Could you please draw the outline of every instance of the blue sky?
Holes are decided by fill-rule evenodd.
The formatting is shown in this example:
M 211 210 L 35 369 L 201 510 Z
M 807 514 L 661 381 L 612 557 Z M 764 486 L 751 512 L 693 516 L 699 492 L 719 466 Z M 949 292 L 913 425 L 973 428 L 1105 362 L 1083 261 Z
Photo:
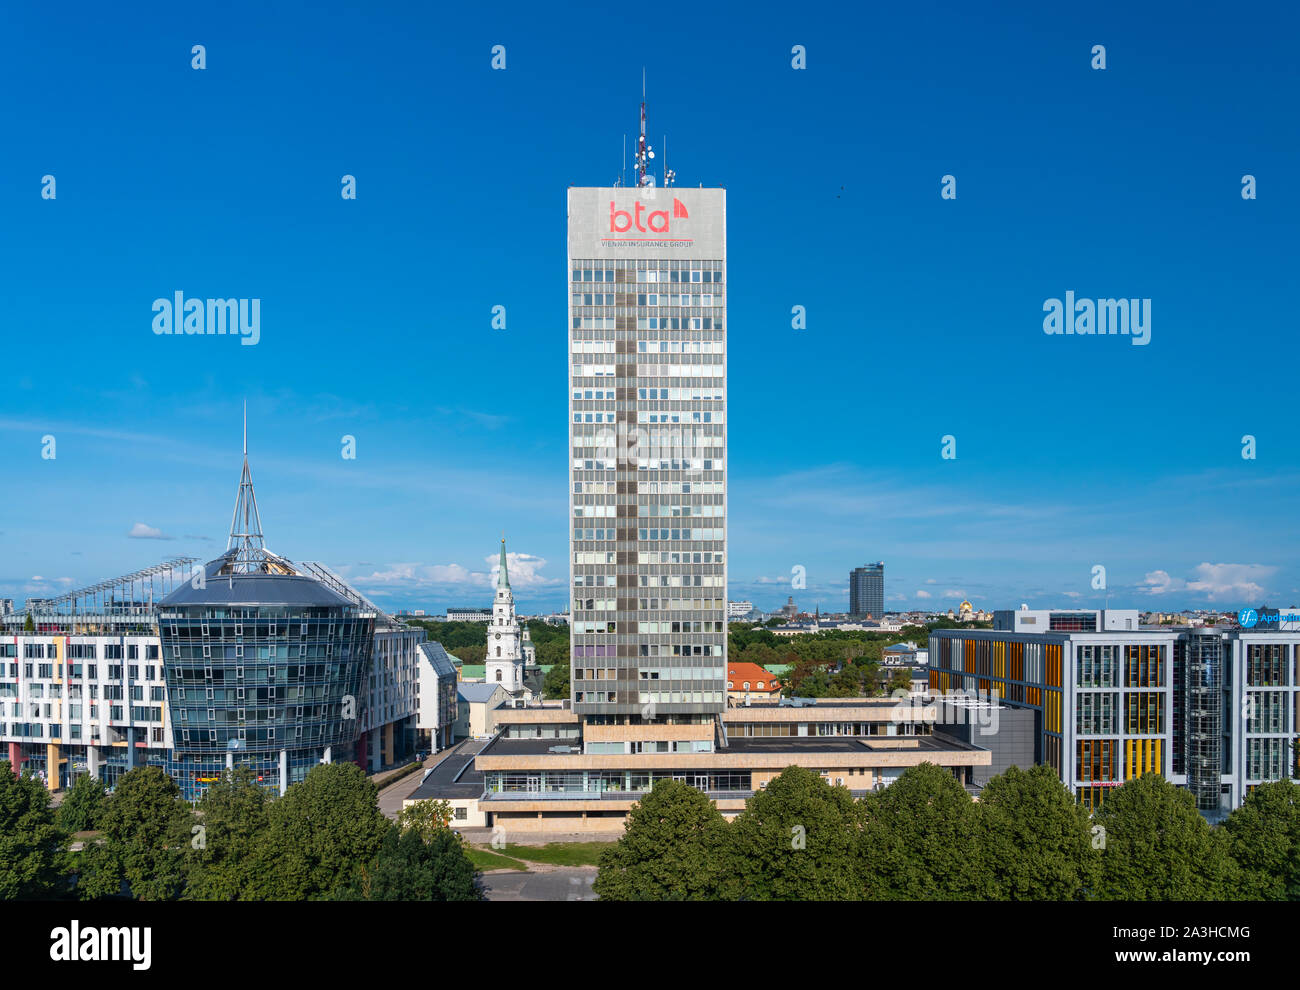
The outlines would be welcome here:
M 0 596 L 48 595 L 184 553 L 208 559 L 223 549 L 238 481 L 241 403 L 249 402 L 251 460 L 269 547 L 291 558 L 324 560 L 390 607 L 484 604 L 496 540 L 506 530 L 521 608 L 542 611 L 567 602 L 565 188 L 611 183 L 636 122 L 643 65 L 649 80 L 649 127 L 684 185 L 725 185 L 729 205 L 730 597 L 843 609 L 851 566 L 883 558 L 890 608 L 1104 603 L 1158 609 L 1300 603 L 1294 492 L 1300 472 L 1295 377 L 1300 73 L 1290 51 L 1300 16 L 1280 3 L 1225 15 L 1189 5 L 1094 4 L 1066 13 L 1038 4 L 859 7 L 745 4 L 647 16 L 644 6 L 442 5 L 137 4 L 126 7 L 8 4 L 0 15 L 0 125 L 0 263 L 6 344 L 0 406 Z M 154 335 L 152 301 L 175 293 L 261 299 L 261 340 Z M 1152 340 L 1043 334 L 1043 302 L 1065 295 L 1152 299 Z M 1242 175 L 1256 175 L 1258 200 L 1242 200 Z M 357 177 L 357 200 L 340 198 L 342 175 Z M 941 176 L 956 176 L 956 200 L 940 199 Z M 807 307 L 807 330 L 791 329 L 793 305 Z M 1106 45 L 1106 70 L 1091 69 L 1093 44 Z M 1090 587 L 1095 564 L 1106 566 L 1107 592 Z M 792 46 L 806 46 L 807 69 L 791 69 Z M 190 68 L 194 44 L 206 46 L 207 69 Z M 507 307 L 507 329 L 490 328 L 494 305 Z M 340 457 L 342 435 L 356 437 L 356 460 Z M 942 436 L 956 436 L 956 459 L 940 458 Z M 55 175 L 57 198 L 40 197 L 43 175 Z M 489 67 L 496 44 L 506 46 L 506 70 Z M 1241 458 L 1244 434 L 1256 436 L 1257 458 Z M 41 458 L 44 435 L 56 437 L 56 458 Z

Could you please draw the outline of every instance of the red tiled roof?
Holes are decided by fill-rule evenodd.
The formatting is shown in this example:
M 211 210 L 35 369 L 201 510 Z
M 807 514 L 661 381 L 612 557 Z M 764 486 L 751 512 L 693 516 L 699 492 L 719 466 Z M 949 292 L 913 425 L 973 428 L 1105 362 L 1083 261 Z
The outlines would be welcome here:
M 743 662 L 737 662 L 728 665 L 728 690 L 737 691 L 748 690 L 742 686 L 746 682 L 750 683 L 749 691 L 762 691 L 766 693 L 777 693 L 780 688 L 780 681 L 777 677 L 758 664 Z M 763 688 L 757 686 L 761 681 Z

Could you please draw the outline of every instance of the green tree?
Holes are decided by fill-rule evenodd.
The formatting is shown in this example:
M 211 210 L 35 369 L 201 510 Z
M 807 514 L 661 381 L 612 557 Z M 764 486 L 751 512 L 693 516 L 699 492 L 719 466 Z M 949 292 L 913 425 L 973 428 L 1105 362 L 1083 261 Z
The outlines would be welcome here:
M 1287 779 L 1259 785 L 1249 793 L 1241 806 L 1232 812 L 1223 825 L 1231 855 L 1242 870 L 1240 892 L 1245 898 L 1268 900 L 1300 899 L 1300 787 Z
M 96 775 L 84 774 L 77 777 L 58 809 L 57 816 L 59 827 L 68 834 L 95 829 L 97 819 L 103 808 L 107 799 L 105 788 L 101 780 Z
M 251 890 L 256 899 L 284 901 L 293 900 L 325 899 L 343 894 L 358 881 L 363 866 L 375 859 L 390 824 L 376 806 L 377 789 L 354 763 L 337 763 L 312 767 L 302 782 L 290 786 L 283 797 L 270 803 L 264 841 L 259 844 Z
M 798 656 L 792 655 L 785 660 L 794 664 L 794 668 L 783 677 L 784 692 L 790 697 L 827 697 L 832 695 L 831 675 L 825 665 L 810 661 L 803 661 Z
M 485 662 L 487 649 L 486 645 L 472 645 L 457 647 L 455 651 L 456 658 L 460 660 L 462 664 L 477 665 Z
M 567 659 L 564 663 L 555 665 L 546 673 L 543 684 L 543 691 L 545 698 L 553 700 L 568 698 L 570 694 L 571 680 L 571 670 Z
M 269 795 L 248 766 L 240 766 L 223 772 L 219 781 L 209 786 L 198 805 L 200 831 L 189 843 L 186 866 L 187 876 L 185 899 L 228 901 L 246 899 L 252 895 L 257 850 L 267 835 Z
M 474 901 L 484 899 L 477 881 L 478 872 L 465 852 L 462 838 L 448 827 L 437 829 L 426 839 L 417 827 L 404 831 L 394 825 L 386 833 L 377 858 L 348 892 L 348 898 L 361 897 L 375 901 Z
M 897 668 L 889 672 L 888 680 L 885 686 L 885 692 L 891 696 L 897 691 L 910 692 L 911 686 L 911 670 L 907 668 Z
M 415 802 L 400 811 L 397 818 L 397 825 L 401 832 L 416 831 L 425 842 L 429 842 L 441 831 L 449 828 L 452 817 L 452 809 L 449 801 L 429 799 Z
M 23 626 L 24 632 L 29 633 L 35 632 L 36 629 L 32 613 L 29 611 L 26 615 Z
M 866 822 L 861 849 L 867 894 L 873 900 L 954 900 L 989 899 L 995 892 L 983 853 L 979 824 L 972 800 L 950 771 L 928 762 L 906 769 L 893 784 L 865 799 Z
M 61 892 L 65 860 L 62 850 L 63 834 L 56 826 L 48 791 L 39 781 L 28 774 L 16 775 L 9 760 L 0 760 L 0 899 L 39 899 L 56 896 Z
M 661 780 L 630 810 L 622 837 L 602 853 L 593 891 L 603 900 L 624 901 L 709 900 L 721 897 L 729 882 L 725 868 L 727 823 L 712 801 L 700 791 L 679 781 Z
M 974 809 L 980 818 L 986 858 L 997 887 L 997 896 L 1002 899 L 1048 901 L 1081 900 L 1095 883 L 1098 854 L 1093 845 L 1088 814 L 1063 785 L 1053 768 L 1039 763 L 1027 771 L 1014 766 L 989 781 Z
M 537 644 L 537 663 L 541 666 L 569 666 L 570 647 L 568 639 L 557 639 L 553 638 L 546 642 Z
M 851 662 L 846 662 L 840 671 L 831 676 L 830 681 L 831 695 L 837 697 L 860 697 L 867 694 L 871 686 L 867 668 Z
M 1214 830 L 1197 810 L 1191 793 L 1170 783 L 1157 774 L 1145 774 L 1114 788 L 1094 814 L 1094 824 L 1101 826 L 1100 874 L 1094 898 L 1104 900 L 1226 900 L 1239 892 L 1240 871 L 1229 854 L 1227 836 Z
M 438 642 L 449 652 L 459 655 L 462 648 L 474 646 L 486 646 L 487 624 L 480 622 L 440 622 L 428 619 L 406 618 L 405 622 L 425 629 L 429 640 Z
M 88 899 L 118 896 L 125 890 L 138 900 L 167 900 L 176 898 L 183 888 L 183 862 L 192 837 L 193 813 L 181 799 L 178 785 L 157 766 L 136 767 L 122 776 L 98 816 L 97 824 L 102 834 L 102 842 L 86 849 L 77 893 Z
M 737 897 L 747 900 L 860 900 L 865 894 L 857 853 L 863 824 L 863 809 L 843 786 L 832 786 L 814 771 L 791 765 L 746 801 L 746 808 L 728 827 L 729 870 L 737 877 Z

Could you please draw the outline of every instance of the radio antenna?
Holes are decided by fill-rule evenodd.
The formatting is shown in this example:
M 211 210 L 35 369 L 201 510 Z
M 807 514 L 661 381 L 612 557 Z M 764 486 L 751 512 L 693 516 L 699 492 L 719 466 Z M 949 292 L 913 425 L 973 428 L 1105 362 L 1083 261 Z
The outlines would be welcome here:
M 651 147 L 646 142 L 646 113 L 645 90 L 645 71 L 643 66 L 643 96 L 640 109 L 640 125 L 636 158 L 637 168 L 637 186 L 642 187 L 653 182 L 653 176 L 647 177 L 648 160 L 655 158 Z

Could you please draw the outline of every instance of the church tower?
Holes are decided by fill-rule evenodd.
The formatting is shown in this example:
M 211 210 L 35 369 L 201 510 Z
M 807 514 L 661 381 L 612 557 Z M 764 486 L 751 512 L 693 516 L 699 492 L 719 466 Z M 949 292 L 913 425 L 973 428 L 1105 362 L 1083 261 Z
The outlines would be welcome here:
M 503 537 L 501 543 L 499 569 L 494 599 L 492 619 L 487 631 L 487 649 L 485 679 L 488 684 L 500 684 L 514 697 L 522 696 L 524 691 L 523 675 L 524 659 L 521 647 L 520 628 L 516 618 L 513 596 L 508 577 L 505 542 Z

